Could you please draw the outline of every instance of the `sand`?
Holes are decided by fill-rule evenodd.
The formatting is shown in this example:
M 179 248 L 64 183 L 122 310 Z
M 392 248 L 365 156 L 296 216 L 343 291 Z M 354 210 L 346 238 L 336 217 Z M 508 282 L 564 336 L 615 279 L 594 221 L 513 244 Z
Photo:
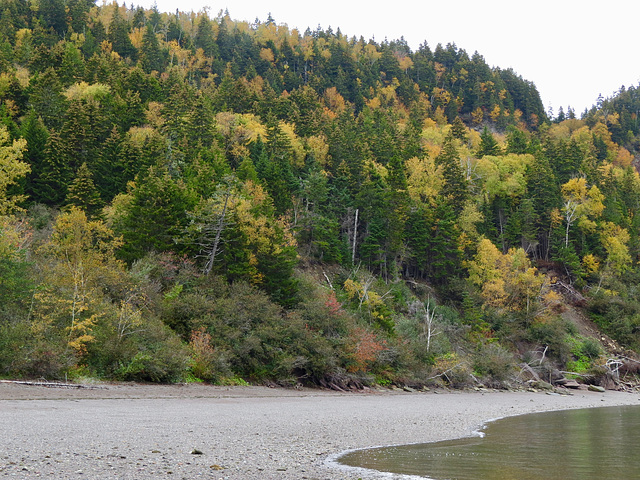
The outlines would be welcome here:
M 68 389 L 0 383 L 0 477 L 68 479 L 279 479 L 284 480 L 377 478 L 378 474 L 337 467 L 332 460 L 342 451 L 368 447 L 443 440 L 469 435 L 486 421 L 499 417 L 561 409 L 623 405 L 640 405 L 639 393 L 577 391 L 572 395 L 553 395 L 524 392 L 427 392 L 415 393 L 380 391 L 347 394 L 306 389 L 291 390 L 256 387 L 215 387 L 198 385 L 156 386 L 121 384 L 102 384 L 90 389 Z

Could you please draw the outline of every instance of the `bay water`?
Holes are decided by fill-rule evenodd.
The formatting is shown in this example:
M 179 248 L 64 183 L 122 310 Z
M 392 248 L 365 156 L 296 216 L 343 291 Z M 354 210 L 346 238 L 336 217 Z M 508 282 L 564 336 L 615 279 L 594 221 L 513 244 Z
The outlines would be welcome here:
M 339 462 L 344 465 L 440 480 L 600 480 L 640 480 L 640 406 L 625 406 L 559 411 L 507 418 L 488 423 L 479 436 L 449 441 L 355 451 L 340 457 Z

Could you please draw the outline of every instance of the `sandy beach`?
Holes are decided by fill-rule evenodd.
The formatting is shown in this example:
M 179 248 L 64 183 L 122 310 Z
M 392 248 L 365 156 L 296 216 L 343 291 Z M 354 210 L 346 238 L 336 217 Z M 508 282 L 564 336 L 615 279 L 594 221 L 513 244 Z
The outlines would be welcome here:
M 336 467 L 330 460 L 343 451 L 376 446 L 436 441 L 469 435 L 486 421 L 499 417 L 561 409 L 623 405 L 640 405 L 640 393 L 576 391 L 569 395 L 522 392 L 431 392 L 372 391 L 348 394 L 314 390 L 291 390 L 256 387 L 220 387 L 197 385 L 156 386 L 121 384 L 100 384 L 90 388 L 74 389 L 0 383 L 0 476 L 18 478 L 93 479 L 243 479 L 324 480 L 376 478 L 376 474 Z

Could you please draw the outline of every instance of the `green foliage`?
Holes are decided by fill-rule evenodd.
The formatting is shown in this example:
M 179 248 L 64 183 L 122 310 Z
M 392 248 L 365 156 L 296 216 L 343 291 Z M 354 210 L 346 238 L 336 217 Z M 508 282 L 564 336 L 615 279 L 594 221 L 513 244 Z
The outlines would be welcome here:
M 589 311 L 591 316 L 594 320 L 605 332 L 624 345 L 634 349 L 640 347 L 640 302 L 638 302 L 634 295 L 617 295 L 612 293 L 600 292 L 591 298 L 589 305 Z
M 510 379 L 514 372 L 514 356 L 500 345 L 493 343 L 479 346 L 473 357 L 473 366 L 474 374 L 482 378 L 492 382 L 502 382 Z
M 470 56 L 453 44 L 411 50 L 405 41 L 348 40 L 331 30 L 300 33 L 269 20 L 249 27 L 222 15 L 169 13 L 80 0 L 54 0 L 29 9 L 25 2 L 4 1 L 0 12 L 0 215 L 31 213 L 30 223 L 20 217 L 0 217 L 0 375 L 84 375 L 144 381 L 260 382 L 303 383 L 344 388 L 373 382 L 422 383 L 430 378 L 461 386 L 477 375 L 496 385 L 509 378 L 511 352 L 548 347 L 547 358 L 584 368 L 600 353 L 595 343 L 581 338 L 556 316 L 563 300 L 547 286 L 557 279 L 588 298 L 589 311 L 601 328 L 626 346 L 638 348 L 638 256 L 640 252 L 640 177 L 631 164 L 638 153 L 640 95 L 635 87 L 622 90 L 577 119 L 571 110 L 549 123 L 536 87 L 511 70 L 490 67 L 479 53 Z M 479 281 L 482 255 L 491 251 L 494 274 Z M 435 299 L 431 327 L 425 327 L 425 306 Z
M 529 340 L 542 347 L 543 349 L 548 347 L 548 353 L 559 360 L 563 364 L 570 360 L 571 348 L 569 341 L 569 327 L 560 317 L 553 317 L 534 322 L 529 330 Z
M 146 253 L 150 251 L 176 251 L 176 241 L 182 234 L 186 227 L 187 219 L 183 212 L 190 210 L 194 205 L 193 195 L 188 192 L 183 182 L 172 177 L 167 169 L 151 167 L 146 173 L 138 178 L 138 182 L 131 194 L 131 199 L 115 225 L 116 231 L 123 236 L 125 242 L 120 253 L 121 257 L 129 262 L 139 259 Z

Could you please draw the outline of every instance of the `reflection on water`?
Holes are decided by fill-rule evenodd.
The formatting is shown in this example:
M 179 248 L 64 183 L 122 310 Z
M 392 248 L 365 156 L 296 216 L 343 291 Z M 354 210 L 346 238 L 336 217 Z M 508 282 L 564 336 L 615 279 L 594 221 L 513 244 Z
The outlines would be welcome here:
M 625 480 L 640 479 L 640 406 L 574 410 L 521 416 L 500 420 L 489 424 L 484 431 L 485 436 L 436 443 L 382 448 L 353 452 L 340 458 L 341 464 L 409 475 L 416 475 L 441 480 L 597 480 L 606 479 Z

